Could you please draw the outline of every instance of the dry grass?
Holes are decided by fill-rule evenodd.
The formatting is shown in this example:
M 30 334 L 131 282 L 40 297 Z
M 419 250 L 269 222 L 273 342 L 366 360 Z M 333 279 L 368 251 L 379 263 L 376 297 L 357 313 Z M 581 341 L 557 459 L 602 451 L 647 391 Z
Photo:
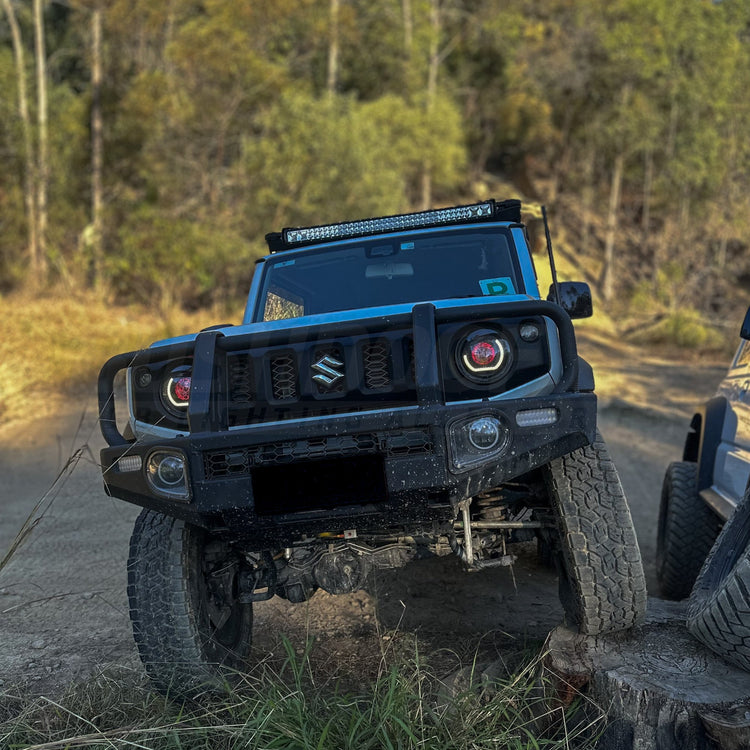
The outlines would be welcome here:
M 32 412 L 37 416 L 56 413 L 65 399 L 71 396 L 94 395 L 98 369 L 107 359 L 116 354 L 145 347 L 155 340 L 169 336 L 191 332 L 214 323 L 240 319 L 240 310 L 230 315 L 209 311 L 188 314 L 176 311 L 165 317 L 142 307 L 130 306 L 115 306 L 93 293 L 39 297 L 21 294 L 14 294 L 0 299 L 0 318 L 2 322 L 2 336 L 0 340 L 0 421 L 4 424 L 25 418 Z

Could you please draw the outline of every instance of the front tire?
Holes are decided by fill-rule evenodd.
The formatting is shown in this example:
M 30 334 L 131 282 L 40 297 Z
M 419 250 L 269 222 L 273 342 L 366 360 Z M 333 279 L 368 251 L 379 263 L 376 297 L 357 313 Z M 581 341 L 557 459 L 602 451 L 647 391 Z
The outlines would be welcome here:
M 698 576 L 689 599 L 687 626 L 690 633 L 723 658 L 750 672 L 750 492 L 746 492 L 745 496 L 723 528 L 708 556 Z
M 658 526 L 656 556 L 657 578 L 662 595 L 667 599 L 680 600 L 688 597 L 701 568 L 721 529 L 721 521 L 699 496 L 697 488 L 697 465 L 692 462 L 673 462 L 668 467 L 663 481 Z
M 242 670 L 250 650 L 252 625 L 252 604 L 240 604 L 237 597 L 238 559 L 229 545 L 208 535 L 204 530 L 182 521 L 151 510 L 144 510 L 138 517 L 131 537 L 128 567 L 128 593 L 134 638 L 148 675 L 157 689 L 171 697 L 194 698 L 207 691 L 215 691 L 224 685 L 220 669 Z
M 568 620 L 584 634 L 595 635 L 628 629 L 639 623 L 646 614 L 646 586 L 639 548 L 628 505 L 616 469 L 598 432 L 596 442 L 551 462 L 546 471 L 546 479 L 552 506 L 557 518 L 560 547 L 560 598 Z

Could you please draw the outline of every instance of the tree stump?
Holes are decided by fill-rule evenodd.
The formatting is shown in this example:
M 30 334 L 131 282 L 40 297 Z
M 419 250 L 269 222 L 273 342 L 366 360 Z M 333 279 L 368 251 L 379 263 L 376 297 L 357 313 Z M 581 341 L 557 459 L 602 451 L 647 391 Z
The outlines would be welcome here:
M 685 604 L 650 598 L 645 624 L 628 633 L 603 636 L 584 636 L 563 627 L 556 628 L 550 635 L 545 665 L 561 701 L 578 688 L 608 713 L 609 723 L 597 747 L 602 750 L 750 750 L 750 674 L 727 663 L 690 636 L 685 627 Z

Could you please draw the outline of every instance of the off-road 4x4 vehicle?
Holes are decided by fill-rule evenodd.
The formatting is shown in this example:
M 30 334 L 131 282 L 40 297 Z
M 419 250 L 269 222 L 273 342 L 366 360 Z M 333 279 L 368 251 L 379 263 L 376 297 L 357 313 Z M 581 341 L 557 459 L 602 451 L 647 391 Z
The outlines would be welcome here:
M 679 600 L 688 597 L 699 572 L 723 525 L 733 514 L 750 484 L 750 310 L 748 310 L 740 334 L 742 339 L 725 378 L 719 385 L 716 395 L 697 410 L 691 421 L 685 442 L 682 461 L 671 463 L 666 471 L 662 490 L 657 538 L 657 575 L 662 593 L 666 598 Z
M 689 596 L 686 625 L 693 635 L 730 662 L 750 671 L 750 308 L 746 314 L 740 333 L 742 340 L 728 371 L 715 396 L 696 412 L 692 419 L 685 443 L 682 461 L 671 463 L 666 471 L 662 490 L 657 539 L 657 575 L 662 592 L 667 598 L 682 599 Z
M 276 595 L 301 603 L 319 588 L 338 594 L 359 589 L 372 569 L 399 566 L 418 556 L 456 553 L 470 569 L 509 563 L 508 544 L 538 538 L 546 556 L 558 561 L 561 599 L 569 622 L 592 634 L 630 628 L 645 611 L 645 585 L 636 536 L 616 470 L 596 429 L 596 402 L 592 369 L 578 356 L 571 318 L 591 315 L 591 298 L 586 284 L 553 282 L 549 300 L 541 300 L 519 201 L 489 201 L 473 205 L 268 234 L 270 255 L 257 263 L 242 325 L 217 327 L 112 358 L 100 372 L 101 430 L 108 444 L 101 456 L 107 493 L 144 507 L 131 537 L 128 592 L 135 639 L 151 679 L 161 688 L 189 692 L 212 677 L 214 663 L 240 669 L 249 655 L 253 603 Z M 129 426 L 120 430 L 115 415 L 114 376 L 126 368 Z

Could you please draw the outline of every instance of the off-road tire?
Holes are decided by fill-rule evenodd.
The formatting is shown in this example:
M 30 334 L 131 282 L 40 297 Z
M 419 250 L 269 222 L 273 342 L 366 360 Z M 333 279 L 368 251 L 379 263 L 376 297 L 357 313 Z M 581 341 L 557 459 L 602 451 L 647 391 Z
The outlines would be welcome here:
M 236 576 L 226 572 L 219 578 L 218 571 L 234 570 L 235 559 L 229 546 L 211 537 L 200 528 L 151 510 L 143 510 L 138 517 L 131 537 L 128 567 L 128 594 L 134 639 L 148 675 L 157 689 L 170 696 L 178 698 L 195 698 L 204 693 L 223 689 L 230 670 L 240 670 L 245 666 L 251 643 L 252 604 L 239 604 L 236 598 Z
M 697 464 L 690 462 L 673 462 L 668 466 L 663 482 L 657 532 L 656 563 L 657 578 L 662 595 L 667 599 L 680 600 L 687 598 L 704 562 L 721 530 L 721 520 L 699 496 L 697 488 Z
M 596 442 L 551 462 L 546 470 L 546 479 L 551 502 L 559 527 L 560 597 L 569 624 L 576 625 L 581 633 L 595 635 L 629 629 L 644 619 L 646 605 L 646 587 L 640 552 L 628 505 L 616 469 L 598 432 Z
M 750 492 L 746 492 L 745 496 L 723 528 L 698 575 L 688 603 L 688 630 L 713 651 L 728 661 L 750 672 Z

